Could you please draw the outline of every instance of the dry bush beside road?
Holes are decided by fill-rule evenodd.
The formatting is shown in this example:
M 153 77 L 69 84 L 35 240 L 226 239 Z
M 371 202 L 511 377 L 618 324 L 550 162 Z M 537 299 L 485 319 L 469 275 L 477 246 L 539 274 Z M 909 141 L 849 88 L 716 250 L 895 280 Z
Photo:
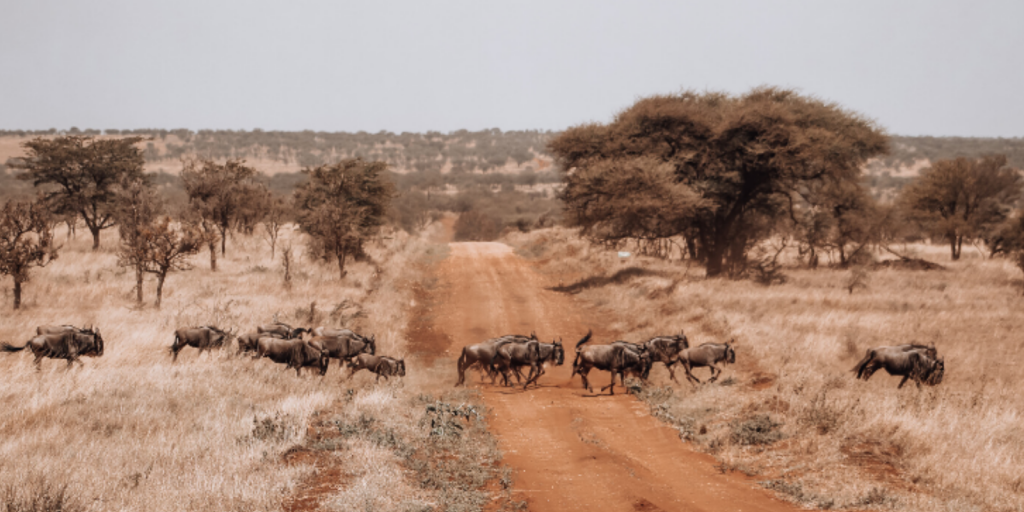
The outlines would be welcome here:
M 294 257 L 291 287 L 284 287 L 280 260 L 270 261 L 268 249 L 258 237 L 235 237 L 217 272 L 208 271 L 205 251 L 194 257 L 198 268 L 169 277 L 162 310 L 134 307 L 134 275 L 116 266 L 115 240 L 107 233 L 101 251 L 90 251 L 91 240 L 82 234 L 65 243 L 60 259 L 36 274 L 26 286 L 23 309 L 12 313 L 9 288 L 0 302 L 4 315 L 0 339 L 21 346 L 40 324 L 98 325 L 107 344 L 103 358 L 83 358 L 84 366 L 66 372 L 64 360 L 44 359 L 42 372 L 36 373 L 26 353 L 0 355 L 0 508 L 18 510 L 32 504 L 62 502 L 63 510 L 263 510 L 328 508 L 347 511 L 354 502 L 378 510 L 402 510 L 443 502 L 438 489 L 423 486 L 393 449 L 376 444 L 363 433 L 336 441 L 308 438 L 317 422 L 371 415 L 377 428 L 402 433 L 414 449 L 430 438 L 426 406 L 418 401 L 421 390 L 443 380 L 436 372 L 410 362 L 407 380 L 373 387 L 371 375 L 359 375 L 345 384 L 335 360 L 324 378 L 305 373 L 299 378 L 281 365 L 234 356 L 235 346 L 199 355 L 187 347 L 174 365 L 167 350 L 178 326 L 212 324 L 245 332 L 277 318 L 298 325 L 320 324 L 345 325 L 376 336 L 378 353 L 401 356 L 407 351 L 406 328 L 411 298 L 409 281 L 418 279 L 426 242 L 395 232 L 368 249 L 376 264 L 354 263 L 345 279 L 339 281 L 336 268 Z M 299 506 L 294 506 L 321 470 L 313 466 L 332 459 L 337 479 Z M 479 428 L 463 442 L 485 452 L 494 442 Z M 475 403 L 475 396 L 439 395 L 436 400 L 457 405 Z M 307 460 L 288 455 L 301 451 L 322 452 L 323 457 Z M 493 480 L 500 466 L 479 469 L 483 476 Z M 282 244 L 299 235 L 287 229 Z M 152 282 L 145 296 L 152 298 Z
M 796 501 L 821 507 L 894 508 L 905 510 L 1023 510 L 1024 431 L 1020 428 L 1024 399 L 1018 391 L 1024 352 L 1018 333 L 1024 330 L 1018 271 L 1006 260 L 987 260 L 971 252 L 942 272 L 884 269 L 870 272 L 866 287 L 848 292 L 849 270 L 786 268 L 787 282 L 766 287 L 747 280 L 705 279 L 701 268 L 636 256 L 624 259 L 578 239 L 572 231 L 558 228 L 508 236 L 520 254 L 536 259 L 540 271 L 561 277 L 563 290 L 600 311 L 623 340 L 640 341 L 654 335 L 686 331 L 692 345 L 736 339 L 737 365 L 727 366 L 719 383 L 692 387 L 677 369 L 682 384 L 672 384 L 661 364 L 652 373 L 652 385 L 636 392 L 651 404 L 653 413 L 678 428 L 681 436 L 720 459 L 722 471 L 739 470 L 755 476 L 765 485 Z M 937 387 L 918 390 L 912 383 L 897 391 L 897 379 L 879 371 L 869 382 L 856 381 L 850 371 L 869 347 L 912 342 L 935 344 L 946 362 L 945 381 Z M 916 255 L 944 263 L 945 247 L 919 246 Z M 700 367 L 694 374 L 706 381 L 708 370 Z

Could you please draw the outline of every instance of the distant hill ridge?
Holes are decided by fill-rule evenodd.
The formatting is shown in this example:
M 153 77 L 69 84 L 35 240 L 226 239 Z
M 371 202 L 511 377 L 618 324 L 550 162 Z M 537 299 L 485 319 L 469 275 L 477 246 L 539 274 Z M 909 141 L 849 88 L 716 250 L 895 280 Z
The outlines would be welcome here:
M 104 130 L 71 128 L 65 131 L 0 130 L 0 163 L 23 154 L 20 145 L 23 139 L 64 134 L 103 136 L 140 135 L 154 139 L 143 143 L 148 169 L 176 172 L 178 158 L 185 155 L 197 154 L 217 159 L 244 158 L 268 174 L 290 172 L 347 157 L 358 156 L 387 161 L 395 172 L 404 173 L 431 171 L 443 173 L 544 172 L 553 161 L 546 149 L 546 143 L 559 132 L 537 130 L 509 131 L 494 129 L 475 131 L 462 130 L 446 133 L 432 131 L 423 133 L 282 131 L 244 130 L 202 130 L 174 129 Z M 974 157 L 996 153 L 1005 154 L 1013 167 L 1024 168 L 1024 138 L 995 138 L 908 136 L 892 136 L 892 153 L 868 165 L 869 174 L 889 173 L 895 176 L 911 177 L 934 160 L 959 156 Z

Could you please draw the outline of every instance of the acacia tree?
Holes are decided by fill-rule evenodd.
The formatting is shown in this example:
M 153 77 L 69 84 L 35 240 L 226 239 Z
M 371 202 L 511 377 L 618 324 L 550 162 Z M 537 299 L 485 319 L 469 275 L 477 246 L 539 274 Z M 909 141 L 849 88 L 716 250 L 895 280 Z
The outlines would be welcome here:
M 769 235 L 798 187 L 829 178 L 850 183 L 858 182 L 862 162 L 887 150 L 888 138 L 873 122 L 833 104 L 778 88 L 760 87 L 742 96 L 688 92 L 644 98 L 621 113 L 609 124 L 588 124 L 571 128 L 549 142 L 549 148 L 566 174 L 563 196 L 569 221 L 582 228 L 584 233 L 603 241 L 622 239 L 660 239 L 676 236 L 686 236 L 693 255 L 706 264 L 708 277 L 739 270 L 746 264 L 747 250 Z
M 150 229 L 161 209 L 160 198 L 152 188 L 144 181 L 140 179 L 126 183 L 121 186 L 116 204 L 115 217 L 119 226 L 120 244 L 118 251 L 118 265 L 134 269 L 136 280 L 136 300 L 138 304 L 143 304 L 143 279 L 151 259 L 148 235 Z
M 199 252 L 210 236 L 196 226 L 187 224 L 182 224 L 175 226 L 170 217 L 165 216 L 153 223 L 142 233 L 145 241 L 145 271 L 154 274 L 157 279 L 156 298 L 155 305 L 158 309 L 161 305 L 163 286 L 169 271 L 187 271 L 193 268 L 189 261 L 189 257 Z
M 395 187 L 384 175 L 388 165 L 381 161 L 367 162 L 358 157 L 339 161 L 335 164 L 304 169 L 303 173 L 308 174 L 309 180 L 296 190 L 294 198 L 298 224 L 303 232 L 310 235 L 309 253 L 328 262 L 333 260 L 337 262 L 341 279 L 346 275 L 345 265 L 349 257 L 358 258 L 364 256 L 363 245 L 384 223 Z
M 950 245 L 952 261 L 960 259 L 963 242 L 983 235 L 1006 220 L 1014 203 L 1021 195 L 1022 184 L 1019 171 L 1008 167 L 1005 155 L 994 155 L 975 160 L 960 158 L 936 161 L 931 167 L 922 171 L 920 177 L 905 187 L 900 199 L 910 211 L 929 231 L 946 239 Z
M 225 254 L 227 233 L 237 219 L 245 204 L 246 198 L 251 196 L 250 189 L 260 187 L 253 180 L 256 174 L 255 168 L 244 165 L 244 160 L 229 160 L 223 164 L 219 164 L 209 159 L 184 159 L 181 179 L 188 195 L 190 208 L 202 220 L 198 224 L 207 235 L 217 234 L 217 236 L 206 236 L 211 255 L 211 269 L 216 271 L 216 242 L 220 239 L 221 255 Z
M 13 309 L 20 309 L 23 283 L 29 280 L 29 270 L 33 267 L 43 267 L 58 257 L 58 248 L 53 243 L 53 235 L 47 206 L 40 202 L 8 201 L 0 212 L 0 274 L 12 276 L 14 282 L 13 293 Z
M 28 155 L 10 163 L 12 168 L 25 170 L 17 178 L 33 182 L 36 187 L 41 187 L 53 213 L 58 215 L 73 214 L 81 216 L 93 237 L 93 249 L 99 249 L 101 230 L 112 227 L 115 223 L 113 207 L 117 185 L 124 181 L 141 177 L 144 163 L 143 154 L 134 144 L 145 139 L 141 137 L 129 137 L 118 139 L 97 139 L 85 136 L 70 135 L 51 139 L 37 138 L 23 143 Z

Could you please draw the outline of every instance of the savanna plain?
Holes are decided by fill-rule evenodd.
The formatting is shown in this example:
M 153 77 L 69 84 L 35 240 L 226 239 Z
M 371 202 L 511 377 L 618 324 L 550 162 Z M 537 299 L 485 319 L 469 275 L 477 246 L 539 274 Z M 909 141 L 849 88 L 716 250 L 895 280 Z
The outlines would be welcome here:
M 419 236 L 390 231 L 369 246 L 370 262 L 355 263 L 343 280 L 333 268 L 296 256 L 290 285 L 283 281 L 281 263 L 258 236 L 235 235 L 216 273 L 206 269 L 205 253 L 194 257 L 195 269 L 168 277 L 162 309 L 134 306 L 134 277 L 118 266 L 113 232 L 95 252 L 88 236 L 56 236 L 64 244 L 59 259 L 32 274 L 21 309 L 12 312 L 9 288 L 1 300 L 0 341 L 21 345 L 43 324 L 97 325 L 106 341 L 105 354 L 67 371 L 63 360 L 45 360 L 37 373 L 28 354 L 0 354 L 0 506 L 4 510 L 513 510 L 528 507 L 514 498 L 515 483 L 486 424 L 487 411 L 472 380 L 468 389 L 454 389 L 454 359 L 420 357 L 415 351 L 416 323 L 429 313 L 422 301 L 433 285 L 432 266 L 447 255 L 434 224 Z M 738 359 L 715 384 L 690 385 L 678 369 L 676 384 L 659 364 L 647 384 L 627 380 L 629 390 L 649 405 L 652 414 L 679 431 L 680 441 L 715 456 L 720 472 L 749 474 L 750 482 L 809 508 L 1011 511 L 1024 510 L 1024 429 L 1020 426 L 1024 401 L 1017 388 L 1024 345 L 1017 334 L 1024 328 L 1020 273 L 1011 263 L 968 252 L 941 271 L 875 267 L 856 277 L 851 270 L 785 268 L 786 282 L 765 287 L 749 280 L 707 279 L 695 264 L 618 254 L 587 242 L 567 228 L 505 234 L 504 240 L 559 292 L 568 294 L 619 339 L 638 342 L 654 335 L 686 332 L 691 344 L 733 341 Z M 333 360 L 325 378 L 236 354 L 233 346 L 200 354 L 189 347 L 173 365 L 168 350 L 176 327 L 212 324 L 245 332 L 276 319 L 298 325 L 342 325 L 376 337 L 378 353 L 407 358 L 408 376 L 378 383 L 365 371 L 349 381 Z M 945 381 L 940 386 L 896 389 L 898 380 L 879 371 L 869 382 L 856 381 L 850 371 L 869 347 L 911 342 L 934 344 L 946 363 Z M 906 253 L 941 262 L 944 247 L 907 246 Z M 280 244 L 301 247 L 300 234 L 289 229 Z M 591 379 L 603 386 L 608 374 L 595 371 Z M 147 280 L 145 293 L 151 304 L 154 284 Z

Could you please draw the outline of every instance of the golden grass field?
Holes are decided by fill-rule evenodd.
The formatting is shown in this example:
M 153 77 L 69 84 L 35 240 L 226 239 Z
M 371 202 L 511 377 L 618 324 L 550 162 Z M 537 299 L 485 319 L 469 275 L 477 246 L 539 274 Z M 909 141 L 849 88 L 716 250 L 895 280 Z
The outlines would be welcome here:
M 692 345 L 735 339 L 737 365 L 727 366 L 720 382 L 696 387 L 687 383 L 680 367 L 676 373 L 682 384 L 672 384 L 661 364 L 652 373 L 652 386 L 637 392 L 651 404 L 652 412 L 678 428 L 682 437 L 719 458 L 721 471 L 744 471 L 788 498 L 811 507 L 932 511 L 1024 511 L 1024 397 L 1018 389 L 1024 363 L 1024 301 L 1020 271 L 1005 259 L 986 260 L 976 250 L 965 251 L 961 261 L 949 264 L 948 247 L 923 245 L 907 248 L 916 255 L 948 266 L 946 271 L 878 270 L 869 273 L 867 287 L 848 293 L 849 270 L 787 268 L 788 282 L 767 287 L 749 281 L 705 280 L 700 266 L 641 257 L 619 259 L 616 253 L 581 241 L 572 230 L 555 228 L 507 237 L 521 255 L 533 258 L 543 272 L 563 277 L 565 286 L 593 277 L 610 276 L 631 267 L 632 278 L 582 287 L 577 296 L 581 303 L 598 309 L 621 339 L 638 342 L 658 334 L 686 332 Z M 897 391 L 898 379 L 880 371 L 868 382 L 855 380 L 850 371 L 869 347 L 912 342 L 936 345 L 947 366 L 943 384 L 918 390 L 912 383 Z M 734 434 L 758 415 L 766 415 L 784 438 L 770 445 L 745 445 Z M 706 381 L 709 371 L 699 367 L 694 375 Z
M 330 510 L 416 510 L 450 499 L 417 481 L 432 468 L 399 460 L 395 447 L 366 436 L 383 430 L 407 447 L 406 459 L 414 459 L 430 436 L 423 418 L 436 369 L 418 367 L 414 359 L 407 378 L 376 385 L 367 371 L 344 383 L 334 360 L 325 378 L 303 372 L 302 377 L 270 361 L 235 356 L 235 346 L 198 355 L 196 348 L 185 348 L 174 365 L 168 352 L 176 327 L 211 324 L 247 332 L 277 319 L 307 326 L 311 302 L 316 302 L 316 325 L 344 325 L 377 337 L 377 353 L 402 357 L 406 351 L 405 332 L 412 303 L 411 288 L 434 249 L 421 238 L 392 232 L 368 249 L 376 264 L 354 263 L 347 277 L 339 281 L 336 268 L 297 257 L 292 288 L 283 287 L 280 254 L 271 262 L 269 248 L 257 237 L 230 238 L 226 257 L 219 260 L 219 272 L 209 272 L 206 252 L 194 257 L 197 269 L 168 276 L 162 310 L 151 307 L 155 284 L 146 280 L 146 307 L 135 307 L 132 276 L 116 266 L 116 230 L 107 230 L 100 251 L 93 253 L 87 233 L 66 241 L 58 259 L 46 268 L 34 270 L 25 290 L 23 309 L 12 312 L 9 283 L 1 300 L 0 340 L 19 346 L 34 335 L 37 324 L 98 325 L 107 344 L 103 358 L 83 358 L 84 365 L 66 371 L 64 360 L 44 359 L 41 372 L 34 371 L 30 352 L 0 354 L 0 509 L 10 512 L 24 510 L 217 510 L 300 510 L 307 505 L 292 499 L 300 494 Z M 305 490 L 301 487 L 318 473 L 313 464 L 337 466 L 339 478 L 327 489 Z M 472 432 L 474 442 L 461 450 L 483 450 L 494 461 L 501 457 L 481 426 Z M 319 422 L 345 434 L 340 440 L 308 439 L 307 425 Z M 436 398 L 470 404 L 474 396 L 450 393 Z M 317 459 L 286 456 L 297 450 L 318 450 Z M 361 421 L 377 426 L 352 432 L 341 427 Z M 301 252 L 298 236 L 290 230 L 284 236 Z M 494 472 L 480 471 L 481 478 L 491 478 Z M 484 456 L 473 451 L 474 465 Z

